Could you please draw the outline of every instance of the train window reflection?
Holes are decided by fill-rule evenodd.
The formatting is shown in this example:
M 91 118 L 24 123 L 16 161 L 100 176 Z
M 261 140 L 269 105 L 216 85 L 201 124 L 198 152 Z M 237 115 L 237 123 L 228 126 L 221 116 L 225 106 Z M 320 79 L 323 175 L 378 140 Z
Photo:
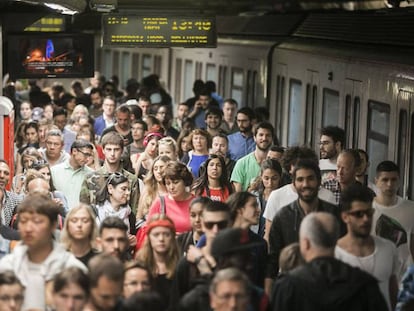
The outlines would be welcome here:
M 104 52 L 104 63 L 103 74 L 108 77 L 110 77 L 112 74 L 112 62 L 111 51 L 107 49 Z
M 182 60 L 181 58 L 177 58 L 176 60 L 175 69 L 175 95 L 174 93 L 175 98 L 175 102 L 178 103 L 180 102 L 181 96 L 182 69 Z
M 119 63 L 120 55 L 119 51 L 114 51 L 113 54 L 113 59 L 111 75 L 109 76 L 115 75 L 113 74 L 118 75 L 119 67 L 120 69 Z
M 301 121 L 302 111 L 302 83 L 297 80 L 290 80 L 289 99 L 289 114 L 288 137 L 288 145 L 290 146 L 300 144 Z
M 155 57 L 154 55 L 154 68 L 153 73 L 154 73 L 159 76 L 161 76 L 162 61 L 162 57 L 160 55 L 156 55 Z
M 245 106 L 243 102 L 243 97 L 244 77 L 244 73 L 242 69 L 234 68 L 232 68 L 232 72 L 231 93 L 231 98 L 235 99 L 240 105 L 240 107 Z
M 142 68 L 141 66 L 142 77 L 144 77 L 149 76 L 152 72 L 151 60 L 151 56 L 149 55 L 145 55 L 145 53 L 142 57 Z
M 216 66 L 213 64 L 207 64 L 206 67 L 206 79 L 207 81 L 211 80 L 212 81 L 216 81 L 217 79 L 216 70 Z
M 122 66 L 121 81 L 121 85 L 125 85 L 127 80 L 131 77 L 131 54 L 127 52 L 123 52 L 122 55 L 122 60 L 121 62 Z
M 201 79 L 202 81 L 202 73 L 203 63 L 201 62 L 196 62 L 196 68 L 195 75 L 196 79 Z
M 132 73 L 131 77 L 139 78 L 139 55 L 138 53 L 134 53 L 132 59 Z
M 194 81 L 193 62 L 190 60 L 186 60 L 185 62 L 184 75 L 184 98 L 188 99 L 189 98 L 193 97 L 192 88 Z
M 353 122 L 352 126 L 353 132 L 353 139 L 352 146 L 353 148 L 357 148 L 358 147 L 359 137 L 360 117 L 360 99 L 359 97 L 355 97 L 354 101 L 353 110 Z
M 227 77 L 227 67 L 225 66 L 219 66 L 219 76 L 218 85 L 219 95 L 220 93 L 223 97 L 227 97 L 226 89 Z
M 390 123 L 390 109 L 389 105 L 373 101 L 369 101 L 368 106 L 369 110 L 368 111 L 367 146 L 367 152 L 370 156 L 370 160 L 371 164 L 369 168 L 369 176 L 375 176 L 375 170 L 378 164 L 383 160 L 388 158 L 389 129 Z
M 414 114 L 412 114 L 411 117 L 411 125 L 410 136 L 411 140 L 410 143 L 410 159 L 409 166 L 410 164 L 409 179 L 408 186 L 407 199 L 412 200 L 413 200 L 414 196 L 414 146 Z
M 325 88 L 323 91 L 323 109 L 322 122 L 322 126 L 334 125 L 338 125 L 339 117 L 339 92 L 329 89 Z
M 406 169 L 406 163 L 407 141 L 407 111 L 405 110 L 401 110 L 399 114 L 398 131 L 398 157 L 397 157 L 400 170 L 401 174 L 401 177 L 404 178 L 404 173 Z M 402 197 L 404 194 L 403 195 L 404 188 L 403 190 L 400 186 L 399 193 Z

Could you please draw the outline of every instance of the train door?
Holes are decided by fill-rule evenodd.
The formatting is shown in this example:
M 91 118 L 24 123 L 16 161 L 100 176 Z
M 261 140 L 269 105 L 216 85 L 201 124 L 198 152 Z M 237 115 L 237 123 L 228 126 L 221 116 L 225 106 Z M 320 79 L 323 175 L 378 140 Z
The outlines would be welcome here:
M 305 144 L 309 146 L 314 148 L 314 150 L 318 150 L 317 141 L 318 143 L 317 122 L 317 118 L 316 120 L 318 114 L 317 109 L 318 97 L 319 81 L 319 72 L 311 70 L 307 70 L 307 80 L 308 82 L 306 86 L 306 101 L 305 124 Z
M 270 89 L 272 93 L 270 97 L 274 99 L 270 107 L 270 113 L 271 119 L 275 128 L 276 134 L 282 144 L 286 144 L 287 138 L 287 132 L 284 128 L 286 120 L 287 115 L 285 115 L 287 112 L 285 108 L 285 100 L 287 68 L 287 64 L 277 63 L 275 70 L 275 74 L 276 80 L 271 81 L 276 81 L 276 85 L 271 85 Z
M 414 197 L 414 93 L 400 89 L 398 96 L 397 103 L 398 111 L 396 133 L 396 139 L 397 145 L 395 149 L 395 157 L 400 168 L 401 180 L 400 195 L 404 198 L 412 200 Z
M 359 145 L 359 140 L 360 112 L 362 92 L 362 81 L 350 79 L 345 79 L 345 111 L 344 118 L 345 116 L 344 128 L 346 135 L 346 145 L 350 148 L 357 149 Z

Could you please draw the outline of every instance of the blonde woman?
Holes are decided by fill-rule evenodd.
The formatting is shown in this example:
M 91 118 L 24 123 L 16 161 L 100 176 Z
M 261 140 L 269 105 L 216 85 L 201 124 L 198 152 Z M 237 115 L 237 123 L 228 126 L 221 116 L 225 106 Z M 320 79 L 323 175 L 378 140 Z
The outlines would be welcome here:
M 97 225 L 95 219 L 95 215 L 92 209 L 88 205 L 80 204 L 72 208 L 67 215 L 61 235 L 61 242 L 66 249 L 74 254 L 76 258 L 82 262 L 87 266 L 89 260 L 95 256 L 98 252 L 95 248 L 95 242 L 97 235 Z
M 161 156 L 167 156 L 173 161 L 179 160 L 178 159 L 178 152 L 177 145 L 176 141 L 173 138 L 169 137 L 165 137 L 158 141 L 158 155 Z

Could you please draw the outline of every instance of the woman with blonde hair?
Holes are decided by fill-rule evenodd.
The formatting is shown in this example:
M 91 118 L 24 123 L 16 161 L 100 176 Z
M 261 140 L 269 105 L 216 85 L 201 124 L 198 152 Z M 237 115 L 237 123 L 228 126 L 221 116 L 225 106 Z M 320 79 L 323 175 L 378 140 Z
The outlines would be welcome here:
M 66 217 L 63 229 L 61 233 L 61 242 L 66 249 L 74 254 L 76 258 L 82 262 L 87 266 L 90 259 L 99 253 L 95 248 L 95 241 L 97 236 L 98 228 L 95 219 L 95 215 L 92 209 L 88 205 L 80 204 L 70 210 Z
M 138 221 L 137 223 L 144 222 L 148 213 L 149 209 L 157 197 L 167 194 L 166 188 L 162 181 L 162 175 L 166 166 L 171 160 L 168 156 L 158 156 L 154 161 L 152 166 L 150 170 L 144 180 L 144 190 L 140 197 L 137 213 L 136 217 Z
M 146 266 L 149 268 L 154 279 L 154 290 L 160 294 L 166 307 L 169 305 L 169 302 L 171 287 L 177 264 L 179 259 L 179 252 L 175 236 L 176 229 L 174 223 L 169 217 L 164 214 L 156 214 L 151 217 L 147 223 L 147 236 L 143 246 L 137 253 L 136 258 Z
M 169 137 L 165 137 L 158 141 L 158 155 L 161 156 L 167 156 L 173 161 L 179 160 L 178 159 L 178 155 L 177 144 L 175 140 L 173 138 Z

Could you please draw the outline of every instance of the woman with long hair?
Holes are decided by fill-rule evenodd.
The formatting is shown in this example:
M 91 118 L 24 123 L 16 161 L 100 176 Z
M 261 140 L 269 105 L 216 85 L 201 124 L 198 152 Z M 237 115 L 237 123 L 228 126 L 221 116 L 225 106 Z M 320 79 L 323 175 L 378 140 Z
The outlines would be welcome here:
M 96 202 L 97 202 L 96 209 L 96 221 L 99 226 L 106 217 L 115 216 L 123 220 L 126 225 L 128 226 L 130 235 L 135 234 L 135 217 L 128 203 L 130 196 L 129 181 L 127 177 L 121 173 L 117 172 L 111 174 L 102 188 L 97 195 Z
M 175 225 L 178 234 L 191 230 L 191 226 L 189 214 L 189 207 L 194 195 L 188 191 L 192 183 L 193 179 L 192 175 L 184 164 L 174 161 L 170 161 L 164 169 L 163 178 L 163 184 L 165 185 L 168 195 L 157 198 L 149 210 L 148 219 L 151 219 L 151 216 L 155 214 L 165 214 L 171 218 Z
M 144 189 L 140 197 L 136 218 L 137 218 L 138 222 L 145 221 L 146 217 L 151 206 L 158 196 L 164 195 L 168 194 L 162 180 L 162 175 L 166 166 L 170 162 L 170 158 L 166 156 L 158 156 L 154 161 L 152 167 L 147 175 L 144 180 Z
M 95 221 L 95 215 L 92 209 L 88 205 L 80 204 L 70 210 L 66 217 L 60 239 L 65 249 L 73 253 L 77 259 L 84 263 L 87 266 L 90 259 L 98 253 L 95 247 L 95 240 L 97 236 L 98 227 Z
M 136 258 L 146 266 L 149 268 L 154 279 L 154 290 L 158 292 L 162 297 L 166 307 L 169 305 L 169 297 L 172 283 L 179 257 L 179 252 L 175 237 L 176 229 L 174 223 L 169 217 L 164 214 L 154 214 L 149 219 L 147 223 L 147 237 L 142 248 L 137 253 Z
M 184 157 L 188 157 L 188 153 L 191 149 L 191 139 L 190 137 L 191 131 L 186 130 L 182 130 L 177 140 L 178 158 L 178 160 L 179 158 L 182 162 Z
M 138 153 L 131 156 L 131 162 L 134 169 L 138 177 L 139 178 L 143 179 L 150 169 L 153 163 L 153 160 L 157 157 L 158 153 L 158 141 L 164 136 L 158 132 L 150 132 L 145 135 L 143 143 L 145 148 L 143 153 Z
M 13 191 L 18 194 L 22 193 L 25 180 L 26 171 L 30 168 L 32 164 L 42 159 L 42 157 L 35 147 L 27 147 L 23 152 L 18 158 L 19 162 L 17 163 L 17 167 L 15 176 L 13 177 L 12 186 Z
M 272 191 L 277 189 L 280 187 L 282 178 L 282 168 L 278 161 L 272 159 L 268 159 L 263 161 L 261 165 L 261 173 L 251 185 L 248 190 L 250 192 L 254 194 L 257 198 L 259 203 L 259 207 L 261 211 L 260 215 L 260 219 L 257 233 L 262 237 L 264 236 L 265 224 L 265 218 L 263 218 L 263 214 L 269 197 Z
M 200 169 L 200 177 L 193 182 L 192 190 L 196 196 L 203 196 L 208 197 L 215 201 L 225 202 L 229 196 L 233 191 L 232 186 L 228 180 L 227 172 L 225 162 L 223 157 L 213 154 L 206 160 L 206 161 Z

